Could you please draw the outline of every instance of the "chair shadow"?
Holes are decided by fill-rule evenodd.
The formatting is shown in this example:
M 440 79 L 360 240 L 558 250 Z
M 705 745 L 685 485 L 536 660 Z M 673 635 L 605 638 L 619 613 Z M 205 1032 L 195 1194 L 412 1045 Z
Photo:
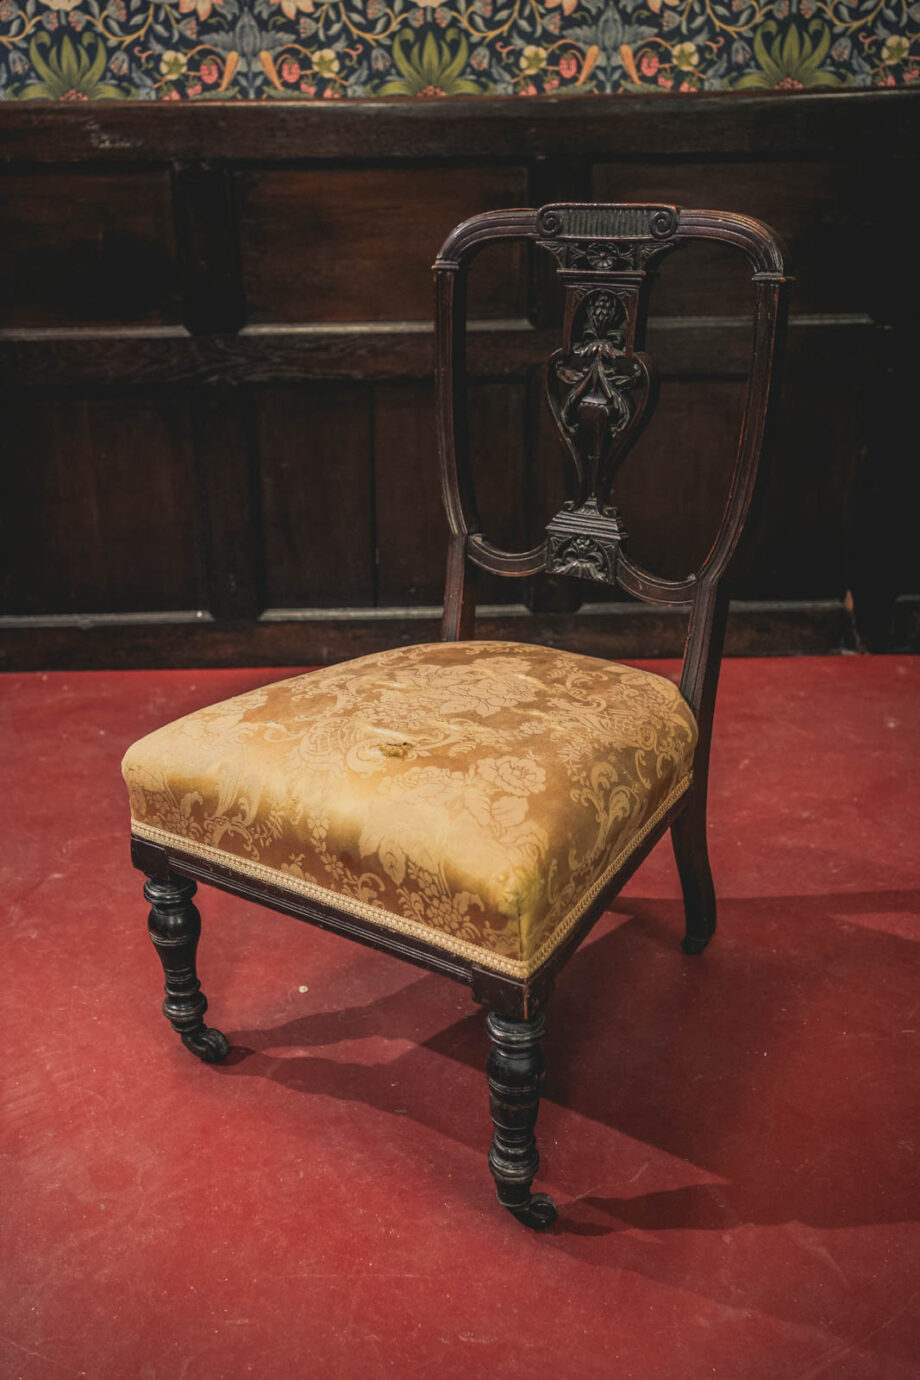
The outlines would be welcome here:
M 859 923 L 859 916 L 920 909 L 920 891 L 723 900 L 719 936 L 702 959 L 686 959 L 678 949 L 683 914 L 678 901 L 620 898 L 616 910 L 633 918 L 584 945 L 560 976 L 549 1010 L 545 1099 L 722 1180 L 623 1197 L 582 1196 L 575 1219 L 563 1209 L 556 1233 L 588 1237 L 628 1231 L 725 1231 L 740 1226 L 798 1222 L 823 1229 L 915 1221 L 920 1214 L 920 1190 L 910 1164 L 916 1127 L 903 1124 L 915 1102 L 916 1077 L 905 1052 L 905 1039 L 915 1032 L 920 944 Z M 480 1151 L 487 1128 L 483 1087 L 480 1118 L 470 1116 L 470 1069 L 483 1070 L 486 1043 L 480 1011 L 455 1021 L 455 989 L 435 976 L 422 976 L 394 993 L 340 1012 L 319 1012 L 275 1027 L 231 1034 L 232 1052 L 220 1073 L 267 1078 L 301 1094 L 360 1101 L 390 1115 L 402 1115 Z M 318 1056 L 311 1051 L 367 1038 L 411 1043 L 391 1061 L 371 1064 Z M 308 1055 L 272 1056 L 278 1046 L 310 1050 Z M 445 1015 L 451 1023 L 423 1038 Z

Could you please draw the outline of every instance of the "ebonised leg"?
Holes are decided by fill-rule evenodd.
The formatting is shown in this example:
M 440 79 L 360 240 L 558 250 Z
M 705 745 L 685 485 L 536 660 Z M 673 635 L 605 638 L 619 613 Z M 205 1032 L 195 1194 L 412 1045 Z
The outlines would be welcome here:
M 709 861 L 706 833 L 706 795 L 693 792 L 686 808 L 671 827 L 672 842 L 681 882 L 685 906 L 686 932 L 682 945 L 684 952 L 690 955 L 697 955 L 703 952 L 716 929 L 716 897 Z
M 145 898 L 150 902 L 149 933 L 164 969 L 166 998 L 162 1006 L 163 1012 L 188 1049 L 205 1062 L 214 1063 L 222 1061 L 230 1050 L 228 1042 L 220 1031 L 206 1026 L 203 1019 L 208 1003 L 201 990 L 196 971 L 196 951 L 201 929 L 200 915 L 192 900 L 197 888 L 194 882 L 182 876 L 149 876 L 144 888 Z
M 542 1014 L 529 1021 L 508 1018 L 493 1012 L 487 1016 L 487 1027 L 491 1041 L 487 1070 L 494 1133 L 488 1161 L 496 1184 L 498 1201 L 523 1223 L 535 1229 L 547 1228 L 556 1220 L 557 1210 L 552 1198 L 544 1194 L 531 1194 L 530 1189 L 539 1165 L 539 1156 L 533 1131 L 537 1116 L 545 1068 L 540 1042 L 546 1028 Z

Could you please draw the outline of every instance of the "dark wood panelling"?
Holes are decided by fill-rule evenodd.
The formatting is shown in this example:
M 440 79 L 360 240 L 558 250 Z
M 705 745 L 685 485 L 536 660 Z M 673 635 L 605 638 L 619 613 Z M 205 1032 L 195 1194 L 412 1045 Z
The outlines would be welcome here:
M 0 621 L 0 668 L 5 669 L 87 668 L 92 667 L 257 665 L 275 667 L 324 665 L 395 646 L 438 640 L 441 609 L 431 607 L 337 616 L 329 611 L 267 611 L 259 621 L 215 622 L 192 615 L 139 622 L 106 617 L 100 619 L 69 617 Z M 589 655 L 622 658 L 681 656 L 686 633 L 686 618 L 681 611 L 627 603 L 594 606 L 578 616 L 531 613 L 527 606 L 483 606 L 476 633 L 483 638 L 542 643 Z M 796 601 L 785 604 L 733 604 L 725 647 L 730 656 L 834 652 L 851 643 L 851 622 L 841 601 Z M 900 612 L 900 624 L 917 626 L 916 601 L 908 601 Z
M 254 477 L 255 455 L 250 412 L 244 392 L 222 383 L 195 390 L 191 395 L 192 423 L 197 467 L 202 555 L 208 582 L 207 607 L 216 618 L 235 619 L 256 617 L 262 606 L 259 564 L 258 499 Z
M 400 386 L 375 390 L 375 449 L 379 602 L 383 605 L 433 604 L 443 598 L 447 528 L 443 512 L 434 445 L 434 396 L 432 386 Z M 484 529 L 494 540 L 510 547 L 525 545 L 526 511 L 524 384 L 475 384 L 469 396 L 470 449 Z M 484 599 L 499 603 L 518 602 L 522 596 L 519 582 L 485 576 L 481 586 Z
M 375 459 L 378 571 L 378 596 L 382 605 L 436 604 L 443 597 L 447 527 L 442 508 L 434 445 L 435 431 L 433 389 L 424 385 L 399 385 L 375 390 Z
M 184 301 L 183 322 L 190 331 L 208 333 L 237 331 L 245 324 L 245 306 L 240 260 L 239 229 L 235 179 L 228 168 L 205 165 L 177 165 L 174 169 L 174 200 Z
M 359 385 L 309 386 L 298 388 L 267 388 L 258 390 L 256 405 L 261 499 L 260 542 L 264 562 L 263 601 L 271 607 L 374 605 L 375 593 L 371 391 Z
M 908 92 L 365 103 L 90 107 L 0 105 L 0 367 L 5 396 L 4 614 L 0 635 L 2 665 L 317 663 L 435 634 L 434 621 L 405 617 L 403 606 L 440 602 L 444 539 L 434 452 L 430 264 L 445 231 L 475 210 L 591 196 L 717 203 L 764 218 L 788 238 L 797 279 L 782 413 L 754 537 L 740 555 L 735 591 L 754 602 L 736 614 L 729 649 L 770 651 L 901 645 L 917 622 L 909 596 L 920 584 L 912 562 L 901 410 L 909 391 L 897 379 L 912 283 L 894 236 L 905 224 L 918 96 Z M 663 378 L 662 409 L 621 476 L 620 498 L 637 555 L 668 573 L 687 569 L 716 526 L 733 422 L 751 351 L 743 264 L 690 248 L 664 262 L 647 343 Z M 515 251 L 476 262 L 471 290 L 471 441 L 484 528 L 502 546 L 526 546 L 561 500 L 566 459 L 536 408 L 542 363 L 558 343 L 558 304 L 548 256 Z M 632 656 L 680 650 L 681 620 L 624 603 L 611 612 L 583 582 L 488 579 L 483 602 L 509 610 L 483 620 L 486 635 L 545 638 L 585 650 Z
M 727 493 L 744 401 L 744 386 L 736 380 L 692 380 L 665 378 L 661 381 L 659 408 L 622 469 L 618 481 L 620 504 L 630 537 L 629 552 L 645 567 L 672 579 L 683 578 L 700 566 L 715 537 Z M 764 597 L 761 591 L 750 597 Z
M 48 327 L 65 325 L 115 323 L 158 324 L 179 321 L 178 287 L 169 176 L 166 170 L 103 172 L 65 170 L 0 174 L 0 298 L 4 326 Z
M 370 381 L 431 378 L 433 367 L 432 333 L 429 325 L 411 323 L 406 326 L 347 327 L 309 326 L 249 328 L 236 335 L 190 336 L 183 328 L 147 331 L 108 331 L 0 332 L 4 385 L 18 389 L 38 389 L 59 384 L 124 386 L 139 383 L 167 385 L 199 385 L 219 380 L 231 384 L 363 379 Z M 745 377 L 750 358 L 750 323 L 740 318 L 658 317 L 651 321 L 650 336 L 659 373 L 677 376 Z M 558 330 L 533 328 L 525 321 L 473 323 L 468 338 L 467 363 L 471 377 L 486 379 L 520 378 L 541 367 L 558 344 Z M 834 338 L 844 332 L 854 352 L 878 351 L 880 331 L 869 316 L 794 317 L 789 328 L 790 340 L 807 337 L 807 348 L 818 353 L 832 347 Z
M 241 176 L 241 254 L 250 322 L 430 320 L 433 307 L 430 268 L 436 249 L 456 223 L 473 213 L 526 201 L 526 172 L 522 168 L 433 166 L 416 168 L 259 170 Z M 518 246 L 489 256 L 485 272 L 480 270 L 470 304 L 473 316 L 513 318 L 524 314 L 524 255 Z
M 433 372 L 433 338 L 430 322 L 347 326 L 319 324 L 249 327 L 237 334 L 190 335 L 184 328 L 141 330 L 57 330 L 50 332 L 0 331 L 5 384 L 19 388 L 40 388 L 56 383 L 127 385 L 140 382 L 161 384 L 252 383 L 314 379 L 427 379 Z M 557 335 L 533 331 L 526 321 L 496 322 L 470 330 L 469 366 L 478 376 L 505 377 L 537 365 L 556 344 Z M 730 336 L 717 344 L 743 369 L 744 362 Z
M 526 379 L 500 384 L 479 384 L 471 387 L 469 398 L 469 438 L 471 463 L 485 536 L 504 549 L 524 548 L 527 542 L 527 507 L 529 482 L 527 456 L 529 421 L 527 414 L 528 383 Z M 483 582 L 482 590 L 485 601 L 520 601 L 519 582 L 496 579 Z
M 165 157 L 206 163 L 216 159 L 263 163 L 293 160 L 449 159 L 609 159 L 615 152 L 624 159 L 740 157 L 755 161 L 792 155 L 885 157 L 916 148 L 920 105 L 913 90 L 817 91 L 806 92 L 714 93 L 693 95 L 609 96 L 384 101 L 296 102 L 96 103 L 66 107 L 36 103 L 8 103 L 3 112 L 2 157 L 20 162 L 162 162 Z
M 203 607 L 206 599 L 201 558 L 203 550 L 196 500 L 197 488 L 187 401 L 180 395 L 144 394 L 76 398 L 62 393 L 7 400 L 4 415 L 4 494 L 2 504 L 3 609 L 7 613 L 134 611 Z
M 599 200 L 633 200 L 729 208 L 768 222 L 793 250 L 795 283 L 790 306 L 791 313 L 856 313 L 872 309 L 878 300 L 877 272 L 886 272 L 886 265 L 876 265 L 876 274 L 854 272 L 877 231 L 880 205 L 903 208 L 903 189 L 893 184 L 889 166 L 877 158 L 858 160 L 841 149 L 842 158 L 750 163 L 741 160 L 683 163 L 653 160 L 641 164 L 601 163 L 594 170 L 594 197 Z M 653 298 L 654 311 L 664 314 L 690 312 L 707 315 L 747 314 L 750 303 L 749 279 L 742 254 L 719 246 L 694 245 L 663 263 Z
M 862 574 L 860 560 L 854 560 L 853 529 L 863 529 L 865 516 L 857 506 L 857 474 L 871 464 L 869 443 L 873 436 L 874 409 L 881 363 L 870 350 L 860 357 L 859 367 L 853 371 L 853 354 L 845 332 L 839 332 L 835 347 L 832 337 L 820 352 L 808 350 L 801 336 L 790 349 L 772 449 L 774 459 L 766 474 L 759 517 L 739 558 L 734 584 L 739 596 L 777 599 L 843 597 L 859 586 Z

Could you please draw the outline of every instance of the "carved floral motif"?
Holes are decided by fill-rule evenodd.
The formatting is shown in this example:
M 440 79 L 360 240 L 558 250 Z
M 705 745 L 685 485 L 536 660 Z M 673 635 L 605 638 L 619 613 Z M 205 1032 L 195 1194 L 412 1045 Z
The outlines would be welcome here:
M 607 272 L 617 269 L 631 269 L 635 267 L 636 259 L 636 246 L 611 242 L 591 243 L 579 254 L 588 267 L 598 271 Z
M 570 537 L 563 537 L 553 534 L 550 538 L 550 558 L 549 565 L 552 573 L 569 575 L 609 583 L 613 581 L 615 570 L 615 548 L 613 542 L 604 543 L 592 536 L 581 533 Z

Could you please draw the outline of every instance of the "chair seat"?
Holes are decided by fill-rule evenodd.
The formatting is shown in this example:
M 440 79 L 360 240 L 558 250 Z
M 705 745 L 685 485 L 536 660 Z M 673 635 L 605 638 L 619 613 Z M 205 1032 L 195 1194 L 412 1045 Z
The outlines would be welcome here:
M 543 962 L 688 785 L 698 727 L 677 688 L 664 677 L 616 663 L 531 645 L 471 641 L 400 648 L 280 681 L 189 715 L 148 735 L 129 749 L 123 764 L 136 834 L 430 943 L 513 977 L 525 978 Z

